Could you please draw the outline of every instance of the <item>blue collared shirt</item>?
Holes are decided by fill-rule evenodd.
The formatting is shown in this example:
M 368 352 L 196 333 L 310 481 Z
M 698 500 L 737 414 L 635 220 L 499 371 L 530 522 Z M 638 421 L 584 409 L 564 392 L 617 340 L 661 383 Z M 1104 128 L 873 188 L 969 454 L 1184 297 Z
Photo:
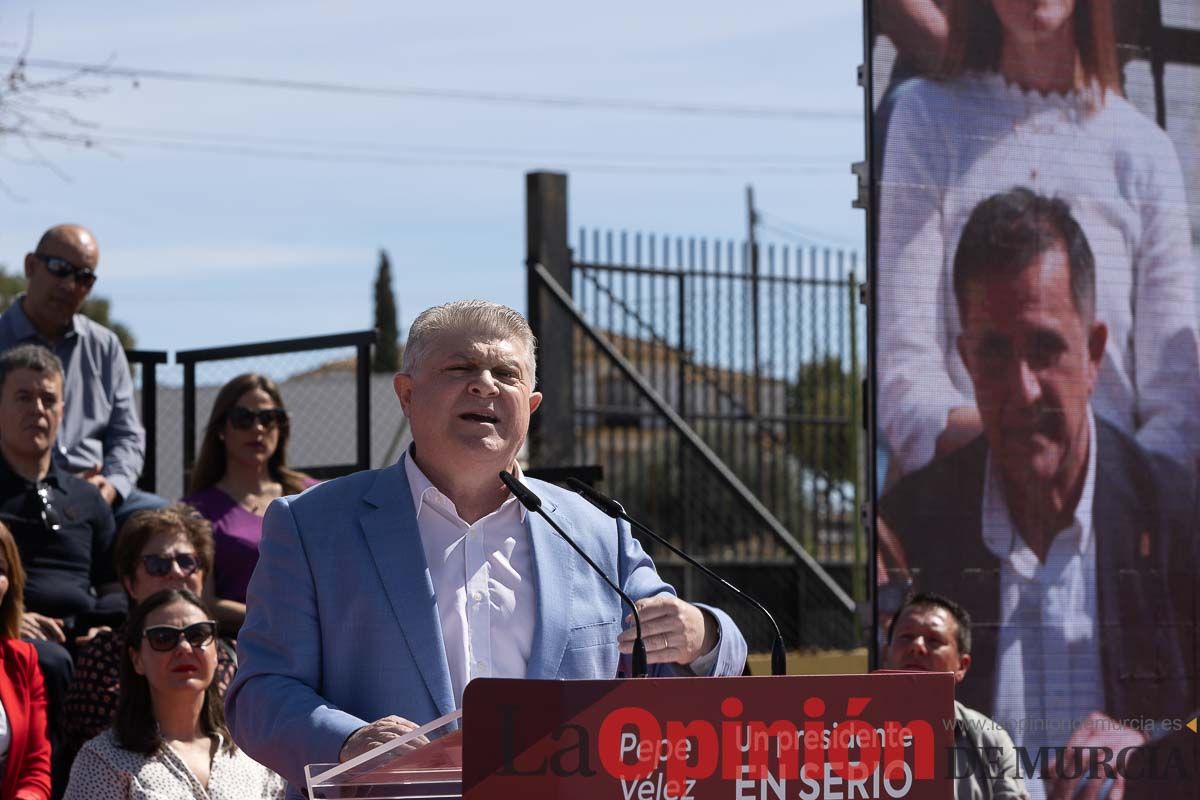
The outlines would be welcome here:
M 137 415 L 131 373 L 120 341 L 113 332 L 79 313 L 74 316 L 70 328 L 57 343 L 52 343 L 39 334 L 24 312 L 22 293 L 0 317 L 0 352 L 23 343 L 41 344 L 54 352 L 64 364 L 64 412 L 54 452 L 55 463 L 73 473 L 90 469 L 100 463 L 102 473 L 122 498 L 127 497 L 136 484 L 144 463 L 145 433 Z

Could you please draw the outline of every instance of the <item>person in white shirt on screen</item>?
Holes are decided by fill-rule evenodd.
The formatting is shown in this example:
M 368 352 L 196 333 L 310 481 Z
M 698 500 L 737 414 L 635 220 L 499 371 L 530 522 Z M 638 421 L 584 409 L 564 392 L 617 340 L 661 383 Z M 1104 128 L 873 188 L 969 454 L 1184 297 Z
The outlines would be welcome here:
M 951 258 L 968 214 L 984 198 L 1019 184 L 1068 202 L 1095 252 L 1097 318 L 1109 328 L 1092 405 L 1146 449 L 1191 466 L 1200 452 L 1200 359 L 1197 342 L 1196 282 L 1183 172 L 1169 137 L 1123 97 L 1116 58 L 1110 0 L 992 0 L 946 0 L 948 35 L 941 77 L 913 79 L 896 90 L 888 126 L 879 196 L 879 421 L 897 474 L 905 474 L 973 439 L 982 429 L 971 384 L 955 344 L 963 326 L 950 287 Z

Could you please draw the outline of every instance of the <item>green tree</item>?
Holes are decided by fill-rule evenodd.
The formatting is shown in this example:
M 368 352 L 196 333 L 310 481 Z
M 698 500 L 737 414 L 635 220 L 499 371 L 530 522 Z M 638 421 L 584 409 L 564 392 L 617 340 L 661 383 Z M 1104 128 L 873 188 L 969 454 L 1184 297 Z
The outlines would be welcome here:
M 378 340 L 372 362 L 372 371 L 379 373 L 395 373 L 400 367 L 396 300 L 393 293 L 390 261 L 386 250 L 381 249 L 379 266 L 374 286 L 374 323 L 378 333 Z
M 26 281 L 23 275 L 9 273 L 5 265 L 0 264 L 0 311 L 6 310 L 12 303 L 26 288 Z
M 802 364 L 797 375 L 797 383 L 788 390 L 789 414 L 810 417 L 813 421 L 796 421 L 789 424 L 789 440 L 794 451 L 802 456 L 808 467 L 836 481 L 856 482 L 859 477 L 858 415 L 857 390 L 861 376 L 850 374 L 838 356 L 828 356 L 823 359 Z M 846 422 L 836 422 L 839 417 Z
M 124 349 L 131 349 L 135 347 L 136 341 L 131 329 L 123 323 L 110 319 L 111 304 L 109 299 L 99 296 L 91 296 L 84 303 L 81 313 L 98 323 L 112 330 L 117 335 Z M 22 274 L 9 271 L 6 266 L 0 264 L 0 310 L 6 310 L 26 288 L 26 280 Z
M 110 316 L 110 299 L 99 296 L 93 296 L 86 300 L 81 310 L 83 314 L 98 323 L 112 330 L 118 337 L 124 349 L 133 349 L 136 345 L 136 340 L 131 329 L 120 321 L 112 320 Z

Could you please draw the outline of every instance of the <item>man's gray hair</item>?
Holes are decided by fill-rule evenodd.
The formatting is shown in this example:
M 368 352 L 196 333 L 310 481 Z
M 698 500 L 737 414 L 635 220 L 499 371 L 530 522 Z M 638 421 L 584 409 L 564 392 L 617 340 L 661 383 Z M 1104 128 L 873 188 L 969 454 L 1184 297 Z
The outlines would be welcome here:
M 438 338 L 448 332 L 469 332 L 489 339 L 512 341 L 524 347 L 526 354 L 527 381 L 532 389 L 536 384 L 536 339 L 526 319 L 520 314 L 507 306 L 484 300 L 463 300 L 436 306 L 423 311 L 411 324 L 404 350 L 401 372 L 412 375 L 428 356 Z
M 63 381 L 64 372 L 61 361 L 54 353 L 44 346 L 36 344 L 22 344 L 0 353 L 0 392 L 10 372 L 20 369 L 28 369 L 41 373 L 50 373 L 56 375 Z

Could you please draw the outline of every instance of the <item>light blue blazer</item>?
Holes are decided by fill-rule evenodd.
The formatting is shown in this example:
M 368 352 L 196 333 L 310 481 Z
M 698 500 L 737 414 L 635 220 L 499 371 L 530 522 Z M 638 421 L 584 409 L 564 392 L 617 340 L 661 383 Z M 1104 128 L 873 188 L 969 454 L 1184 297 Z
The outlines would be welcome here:
M 303 786 L 305 764 L 336 761 L 345 739 L 360 726 L 393 713 L 422 725 L 455 709 L 437 607 L 417 526 L 409 484 L 402 461 L 385 469 L 358 473 L 315 486 L 300 495 L 276 500 L 265 515 L 259 561 L 248 587 L 246 620 L 238 639 L 239 669 L 226 697 L 226 716 L 235 741 L 258 761 L 283 775 L 294 789 Z M 615 642 L 626 614 L 618 597 L 540 517 L 528 513 L 526 523 L 531 539 L 538 603 L 527 678 L 596 679 L 616 677 L 619 655 Z M 658 576 L 652 561 L 625 526 L 602 514 L 576 494 L 537 480 L 527 481 L 552 516 L 634 600 L 675 591 Z M 718 609 L 703 607 L 720 623 L 721 635 L 713 675 L 740 675 L 747 653 L 745 640 L 729 617 Z

